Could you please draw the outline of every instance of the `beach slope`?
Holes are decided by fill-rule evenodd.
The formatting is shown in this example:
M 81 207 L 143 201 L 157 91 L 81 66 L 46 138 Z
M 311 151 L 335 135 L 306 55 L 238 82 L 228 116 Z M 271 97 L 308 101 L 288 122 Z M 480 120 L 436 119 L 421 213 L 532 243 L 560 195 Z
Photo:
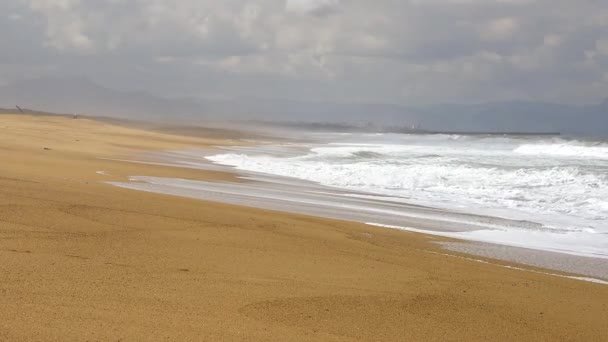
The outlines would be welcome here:
M 188 340 L 347 341 L 561 341 L 605 341 L 608 334 L 608 286 L 508 268 L 467 259 L 439 249 L 428 236 L 346 222 L 262 210 L 129 190 L 111 186 L 103 182 L 126 180 L 129 174 L 211 180 L 235 180 L 232 174 L 116 161 L 146 151 L 233 144 L 233 140 L 151 132 L 88 120 L 46 116 L 0 115 L 0 340 L 13 341 L 39 340 L 50 341 Z

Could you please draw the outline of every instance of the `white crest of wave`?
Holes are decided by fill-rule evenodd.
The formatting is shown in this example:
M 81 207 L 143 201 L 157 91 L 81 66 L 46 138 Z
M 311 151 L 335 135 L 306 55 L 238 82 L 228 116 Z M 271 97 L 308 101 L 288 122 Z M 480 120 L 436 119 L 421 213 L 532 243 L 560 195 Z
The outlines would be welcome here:
M 327 161 L 316 154 L 298 157 L 282 158 L 267 156 L 253 156 L 229 153 L 208 157 L 213 162 L 236 167 L 242 170 L 266 173 L 303 179 L 329 186 L 422 200 L 428 203 L 446 203 L 498 209 L 511 209 L 532 215 L 559 215 L 597 222 L 608 219 L 608 175 L 601 175 L 583 172 L 576 166 L 567 166 L 544 168 L 511 168 L 477 167 L 465 164 L 441 163 L 404 163 L 397 159 L 389 158 L 363 161 L 335 162 Z M 339 147 L 337 153 L 341 154 L 354 152 L 349 148 Z M 369 151 L 369 146 L 363 149 Z
M 350 136 L 330 137 L 331 143 L 310 145 L 261 147 L 250 149 L 236 149 L 206 158 L 216 163 L 233 166 L 240 170 L 264 173 L 307 180 L 334 187 L 369 193 L 376 197 L 389 196 L 394 200 L 465 212 L 540 223 L 550 229 L 497 230 L 463 234 L 467 239 L 491 242 L 507 242 L 512 245 L 535 246 L 541 249 L 567 250 L 596 255 L 606 249 L 608 233 L 608 145 L 605 141 L 576 141 L 559 138 L 507 136 L 425 135 L 394 135 L 372 136 L 354 134 Z
M 548 143 L 524 144 L 516 148 L 513 152 L 524 155 L 529 155 L 561 157 L 578 158 L 589 158 L 608 159 L 608 146 L 603 144 L 590 146 L 577 142 L 565 142 L 563 143 Z

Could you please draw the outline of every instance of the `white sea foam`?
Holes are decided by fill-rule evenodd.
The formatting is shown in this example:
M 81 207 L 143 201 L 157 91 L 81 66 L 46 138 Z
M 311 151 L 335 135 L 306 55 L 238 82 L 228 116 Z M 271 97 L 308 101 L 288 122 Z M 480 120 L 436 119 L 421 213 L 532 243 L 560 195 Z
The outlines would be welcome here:
M 550 144 L 546 143 L 534 144 L 525 144 L 518 147 L 513 151 L 516 153 L 526 155 L 556 157 L 579 158 L 590 158 L 608 160 L 608 145 L 603 144 L 591 145 L 574 142 L 568 143 L 558 143 Z
M 542 231 L 524 230 L 484 230 L 460 237 L 476 240 L 558 251 L 563 250 L 573 251 L 573 246 L 584 251 L 585 255 L 606 254 L 608 248 L 608 145 L 602 142 L 585 142 L 556 139 L 521 137 L 484 137 L 453 135 L 420 136 L 414 135 L 394 135 L 374 136 L 353 134 L 347 137 L 331 136 L 322 144 L 282 147 L 283 153 L 265 153 L 264 149 L 241 151 L 235 149 L 206 158 L 214 162 L 244 170 L 297 178 L 335 187 L 386 196 L 415 203 L 462 211 L 537 222 L 545 226 Z
M 501 211 L 506 208 L 518 211 L 521 215 L 515 218 L 529 219 L 531 215 L 541 215 L 552 216 L 563 224 L 575 225 L 574 219 L 580 219 L 582 224 L 578 228 L 594 228 L 608 220 L 608 180 L 605 175 L 582 172 L 579 167 L 571 166 L 540 169 L 501 169 L 493 167 L 476 167 L 464 164 L 458 165 L 447 163 L 404 163 L 390 159 L 340 163 L 317 160 L 308 156 L 293 158 L 281 158 L 235 154 L 223 154 L 208 158 L 212 161 L 246 170 L 299 178 L 317 182 L 325 185 L 393 196 L 399 196 L 421 201 L 427 204 L 447 205 L 451 208 L 464 208 L 474 206 L 473 208 Z

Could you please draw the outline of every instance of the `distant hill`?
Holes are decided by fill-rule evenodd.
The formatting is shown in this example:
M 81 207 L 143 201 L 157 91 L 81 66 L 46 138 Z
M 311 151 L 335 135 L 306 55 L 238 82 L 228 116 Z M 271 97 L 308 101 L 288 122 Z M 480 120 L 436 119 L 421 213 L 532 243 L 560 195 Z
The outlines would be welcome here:
M 83 78 L 44 78 L 17 82 L 0 87 L 0 106 L 9 107 L 16 105 L 28 108 L 53 112 L 112 116 L 122 118 L 157 120 L 162 121 L 185 115 L 193 115 L 201 112 L 200 104 L 182 100 L 174 100 L 162 98 L 140 92 L 127 93 L 106 88 Z
M 53 112 L 49 112 L 37 110 L 33 110 L 28 108 L 17 108 L 16 106 L 12 108 L 6 108 L 0 107 L 0 114 L 23 114 L 37 116 L 55 116 L 70 117 L 74 117 L 74 114 L 59 113 Z
M 569 134 L 599 135 L 608 136 L 608 99 L 600 104 L 582 106 L 537 102 L 510 101 L 475 104 L 438 104 L 423 106 L 409 106 L 389 104 L 367 104 L 299 101 L 274 99 L 244 99 L 218 100 L 183 98 L 166 98 L 142 92 L 124 92 L 108 89 L 83 78 L 43 78 L 17 82 L 0 87 L 0 106 L 11 108 L 16 104 L 31 109 L 55 112 L 107 116 L 138 120 L 149 120 L 172 124 L 195 123 L 210 120 L 257 120 L 320 123 L 347 123 L 361 126 L 370 123 L 380 126 L 415 127 L 430 130 L 464 131 L 525 132 L 552 132 L 557 131 Z

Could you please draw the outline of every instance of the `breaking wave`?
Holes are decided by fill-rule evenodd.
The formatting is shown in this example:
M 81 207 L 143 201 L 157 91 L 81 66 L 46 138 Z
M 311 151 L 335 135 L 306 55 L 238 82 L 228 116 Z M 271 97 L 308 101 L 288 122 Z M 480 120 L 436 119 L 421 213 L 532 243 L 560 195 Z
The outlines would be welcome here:
M 485 137 L 458 135 L 431 136 L 417 135 L 366 136 L 350 135 L 347 141 L 336 140 L 311 146 L 302 153 L 302 149 L 280 156 L 264 154 L 262 150 L 254 154 L 233 151 L 208 157 L 211 161 L 244 170 L 297 178 L 317 182 L 324 185 L 406 199 L 411 202 L 470 212 L 491 214 L 514 219 L 531 220 L 566 231 L 596 230 L 608 233 L 608 145 L 602 142 L 587 142 L 528 137 Z

